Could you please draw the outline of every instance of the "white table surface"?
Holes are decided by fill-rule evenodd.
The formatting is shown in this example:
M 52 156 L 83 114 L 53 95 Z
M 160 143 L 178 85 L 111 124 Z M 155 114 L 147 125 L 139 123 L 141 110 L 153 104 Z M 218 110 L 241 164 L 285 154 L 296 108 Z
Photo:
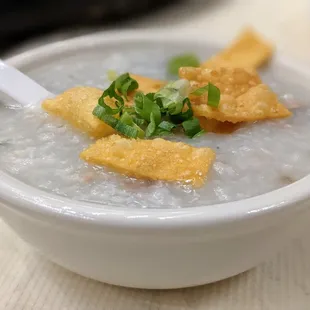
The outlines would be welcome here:
M 310 310 L 310 242 L 308 238 L 310 228 L 301 237 L 296 239 L 278 254 L 265 263 L 252 270 L 233 278 L 218 283 L 195 288 L 171 291 L 149 291 L 120 288 L 100 283 L 78 276 L 51 263 L 38 254 L 16 236 L 4 223 L 0 221 L 0 309 L 25 310 L 91 310 L 95 309 L 114 310 L 245 310 Z M 310 65 L 310 1 L 303 0 L 189 0 L 190 3 L 177 5 L 164 12 L 158 12 L 154 16 L 129 22 L 129 27 L 176 27 L 185 33 L 194 31 L 219 41 L 224 42 L 233 37 L 243 25 L 251 24 L 275 42 L 280 50 Z M 58 34 L 30 43 L 11 52 L 14 53 L 47 41 L 52 41 L 90 31 L 83 30 L 62 34 Z

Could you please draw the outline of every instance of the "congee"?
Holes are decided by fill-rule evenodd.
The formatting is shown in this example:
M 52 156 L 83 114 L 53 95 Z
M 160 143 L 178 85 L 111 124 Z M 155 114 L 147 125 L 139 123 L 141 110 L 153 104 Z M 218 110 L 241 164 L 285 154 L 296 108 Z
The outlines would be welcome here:
M 44 190 L 78 200 L 97 202 L 103 206 L 110 205 L 132 208 L 175 208 L 197 206 L 238 200 L 264 193 L 287 185 L 303 177 L 310 172 L 307 162 L 310 155 L 309 131 L 310 107 L 300 101 L 287 90 L 279 89 L 276 82 L 268 85 L 258 74 L 257 69 L 272 57 L 273 47 L 251 29 L 246 29 L 229 47 L 201 63 L 191 54 L 178 55 L 168 60 L 169 75 L 159 74 L 155 80 L 149 69 L 160 67 L 151 56 L 145 56 L 145 76 L 136 66 L 141 63 L 141 55 L 138 51 L 105 58 L 105 71 L 108 78 L 100 76 L 103 86 L 93 81 L 85 80 L 84 86 L 58 89 L 58 96 L 43 101 L 41 105 L 24 108 L 13 105 L 0 105 L 0 163 L 3 170 L 26 183 Z

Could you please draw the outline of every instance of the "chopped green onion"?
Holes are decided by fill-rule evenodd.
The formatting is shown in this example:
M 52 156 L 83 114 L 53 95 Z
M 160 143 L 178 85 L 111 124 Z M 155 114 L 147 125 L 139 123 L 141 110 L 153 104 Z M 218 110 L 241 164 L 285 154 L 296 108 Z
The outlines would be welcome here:
M 132 126 L 134 123 L 132 117 L 126 112 L 124 112 L 120 119 L 121 122 L 130 126 Z
M 124 113 L 126 112 L 130 114 L 136 113 L 135 112 L 135 111 L 134 107 L 127 107 L 125 105 L 122 112 Z
M 131 138 L 144 137 L 144 133 L 141 128 L 138 127 L 135 123 L 131 123 L 128 119 L 129 114 L 125 113 L 120 120 L 111 115 L 106 113 L 106 111 L 101 106 L 97 105 L 92 114 L 122 134 L 126 136 Z
M 208 85 L 202 87 L 197 89 L 191 93 L 192 95 L 199 96 L 203 95 L 206 92 L 208 92 L 208 100 L 207 105 L 217 108 L 219 104 L 220 100 L 220 91 L 218 87 L 211 83 L 208 83 Z
M 176 127 L 176 125 L 168 121 L 162 121 L 158 126 L 158 128 L 162 129 L 169 132 Z
M 92 114 L 113 128 L 115 128 L 117 124 L 118 120 L 118 119 L 112 116 L 112 114 L 109 114 L 105 108 L 100 105 L 97 105 L 93 111 Z
M 126 112 L 121 116 L 120 121 L 118 125 L 115 129 L 118 130 L 119 126 L 121 126 L 121 124 L 124 124 L 131 127 L 132 128 L 136 129 L 138 132 L 138 133 L 137 137 L 142 138 L 145 136 L 144 132 L 134 121 L 131 115 L 130 115 Z M 125 130 L 129 131 L 128 129 Z M 124 134 L 127 135 L 128 137 L 128 134 Z
M 202 130 L 200 126 L 199 120 L 196 118 L 194 117 L 188 120 L 183 122 L 182 124 L 184 131 L 184 132 L 188 137 L 192 138 Z
M 155 114 L 151 113 L 150 120 L 150 122 L 146 129 L 145 134 L 146 137 L 151 137 L 154 133 L 156 129 L 156 125 L 154 115 Z
M 154 120 L 156 124 L 160 124 L 159 123 L 161 119 L 161 113 L 160 108 L 157 104 L 156 101 L 151 100 L 149 95 L 145 95 L 141 92 L 137 92 L 134 98 L 134 105 L 136 113 L 141 117 L 148 122 L 152 121 L 151 120 L 151 114 L 153 113 Z
M 193 112 L 190 100 L 188 99 L 190 98 L 185 98 L 184 103 L 184 105 L 187 105 L 188 109 L 184 112 L 182 114 L 182 118 L 185 120 L 187 120 L 193 117 Z
M 114 128 L 116 130 L 120 133 L 130 138 L 134 138 L 134 139 L 138 138 L 139 134 L 139 131 L 134 127 L 132 127 L 123 123 L 120 120 Z
M 168 110 L 166 111 L 171 115 L 175 115 L 181 113 L 183 108 L 183 102 L 186 97 L 188 97 L 190 85 L 189 81 L 183 79 L 173 82 L 169 83 L 156 93 L 155 94 L 154 98 L 156 99 L 160 99 L 164 110 Z
M 189 53 L 187 54 L 179 55 L 172 58 L 170 60 L 168 63 L 168 72 L 172 75 L 178 75 L 178 71 L 180 67 L 198 67 L 200 66 L 200 62 L 197 56 L 193 54 Z
M 146 124 L 146 121 L 144 119 L 137 117 L 133 115 L 132 118 L 135 124 L 136 123 L 139 127 Z
M 102 95 L 98 100 L 98 104 L 97 108 L 99 105 L 100 109 L 101 107 L 103 112 L 107 114 L 112 115 L 118 114 L 120 111 L 121 107 L 114 109 L 107 105 L 104 101 L 104 97 L 103 96 L 105 95 Z
M 193 139 L 198 138 L 199 137 L 205 133 L 205 130 L 201 129 L 203 130 L 200 131 L 191 138 Z
M 104 91 L 102 95 L 99 99 L 98 104 L 101 105 L 105 102 L 102 100 L 106 97 L 110 97 L 111 99 L 115 98 L 116 100 L 116 102 L 115 103 L 118 108 L 122 108 L 124 105 L 124 101 L 122 97 L 116 93 L 115 88 L 115 82 L 116 81 L 112 82 L 110 86 Z
M 208 85 L 201 87 L 192 92 L 191 94 L 196 96 L 200 96 L 207 92 L 209 89 L 209 83 Z
M 173 134 L 172 130 L 178 126 L 182 125 L 185 134 L 192 138 L 198 136 L 204 132 L 200 127 L 199 120 L 193 116 L 193 112 L 189 97 L 190 85 L 189 81 L 182 79 L 169 83 L 157 92 L 145 94 L 141 92 L 137 92 L 133 98 L 134 103 L 133 107 L 126 107 L 123 98 L 127 99 L 127 94 L 131 91 L 136 90 L 139 86 L 136 80 L 132 79 L 126 72 L 115 79 L 98 100 L 98 104 L 93 111 L 93 115 L 113 128 L 121 134 L 131 138 L 139 138 L 168 135 Z M 201 94 L 209 89 L 210 103 L 214 106 L 219 95 L 219 90 L 213 85 L 209 83 L 208 88 L 199 89 L 197 93 Z M 114 100 L 116 108 L 113 108 L 104 101 L 107 96 Z
M 163 129 L 159 128 L 156 128 L 155 132 L 154 132 L 153 136 L 169 136 L 174 134 L 170 131 L 167 131 Z
M 188 109 L 184 112 L 180 113 L 176 115 L 170 115 L 170 120 L 175 124 L 180 124 L 185 121 L 190 119 L 193 117 L 193 113 L 190 100 L 188 99 L 190 98 L 185 98 L 183 102 L 183 109 L 187 104 Z
M 109 80 L 112 82 L 117 79 L 117 72 L 114 70 L 108 70 L 107 75 Z
M 138 82 L 134 79 L 130 77 L 129 73 L 127 73 L 120 75 L 115 81 L 115 86 L 116 90 L 120 92 L 125 98 L 128 102 L 127 94 L 132 91 L 138 88 L 139 86 Z
M 154 99 L 155 93 L 149 93 L 145 95 L 149 100 L 154 101 Z
M 209 90 L 208 91 L 208 102 L 207 104 L 212 107 L 217 108 L 219 106 L 220 100 L 220 92 L 219 88 L 214 85 L 210 83 L 208 85 Z

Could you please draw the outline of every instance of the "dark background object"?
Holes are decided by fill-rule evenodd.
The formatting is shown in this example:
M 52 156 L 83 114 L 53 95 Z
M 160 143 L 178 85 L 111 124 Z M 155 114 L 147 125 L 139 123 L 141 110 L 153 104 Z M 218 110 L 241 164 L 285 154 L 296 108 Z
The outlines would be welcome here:
M 56 30 L 84 26 L 104 25 L 109 26 L 119 25 L 129 19 L 132 19 L 142 14 L 150 14 L 155 10 L 173 2 L 177 0 L 78 0 L 0 0 L 1 4 L 0 17 L 0 30 L 1 50 L 11 47 L 13 44 L 37 35 L 41 35 Z

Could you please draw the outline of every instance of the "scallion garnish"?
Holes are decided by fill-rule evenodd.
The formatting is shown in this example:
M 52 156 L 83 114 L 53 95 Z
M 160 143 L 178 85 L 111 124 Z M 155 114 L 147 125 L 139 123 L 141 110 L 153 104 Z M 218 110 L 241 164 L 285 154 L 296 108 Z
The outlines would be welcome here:
M 189 81 L 182 79 L 169 83 L 157 92 L 145 94 L 138 92 L 133 96 L 133 107 L 125 107 L 123 96 L 127 100 L 128 93 L 139 88 L 138 82 L 130 77 L 128 73 L 119 76 L 106 90 L 98 100 L 98 104 L 92 112 L 95 116 L 109 125 L 120 133 L 131 138 L 141 138 L 168 135 L 173 134 L 174 129 L 181 127 L 186 135 L 191 138 L 197 137 L 203 133 L 198 119 L 193 116 L 193 111 L 189 97 L 190 85 Z M 207 86 L 199 89 L 191 94 L 201 95 L 208 90 L 208 96 L 211 106 L 215 107 L 217 102 L 219 102 L 220 93 L 217 87 L 211 84 Z M 110 107 L 104 100 L 107 96 L 115 100 L 116 108 Z
M 198 132 L 198 133 L 191 137 L 193 139 L 197 138 L 204 134 L 205 132 L 206 131 L 202 129 L 202 130 Z
M 132 118 L 135 124 L 139 125 L 137 126 L 142 126 L 146 124 L 146 121 L 143 119 L 137 116 L 133 115 L 132 114 Z
M 101 97 L 99 98 L 98 103 L 101 106 L 108 110 L 111 109 L 108 105 L 105 104 L 104 99 L 104 98 L 108 97 L 112 99 L 116 99 L 115 103 L 118 108 L 118 111 L 113 114 L 116 114 L 122 109 L 124 105 L 124 101 L 122 97 L 118 94 L 116 93 L 115 88 L 115 81 L 111 83 L 111 84 L 103 93 Z M 114 110 L 116 110 L 115 108 Z
M 172 131 L 168 131 L 160 128 L 158 127 L 155 131 L 153 135 L 154 136 L 168 136 L 173 135 Z
M 152 112 L 150 116 L 150 122 L 147 127 L 145 133 L 145 135 L 147 138 L 153 136 L 156 129 L 156 125 L 155 118 L 153 112 Z
M 207 105 L 216 108 L 219 106 L 220 100 L 220 91 L 218 87 L 211 83 L 208 83 L 208 85 L 202 87 L 197 89 L 191 93 L 192 95 L 199 96 L 203 95 L 204 93 L 208 92 L 208 100 Z
M 119 123 L 121 123 L 125 124 L 131 128 L 132 128 L 136 129 L 138 133 L 137 132 L 137 137 L 142 138 L 146 135 L 145 134 L 143 130 L 137 124 L 131 115 L 126 112 L 124 113 L 123 113 L 119 121 Z M 129 135 L 127 134 L 123 134 L 127 136 Z M 118 130 L 117 127 L 114 129 Z M 128 130 L 127 128 L 126 130 Z
M 95 116 L 109 125 L 114 128 L 115 127 L 117 123 L 117 119 L 111 115 L 114 115 L 111 113 L 109 113 L 110 111 L 106 109 L 102 106 L 98 104 L 93 111 L 93 115 Z M 109 108 L 112 110 L 110 107 Z
M 150 100 L 151 96 L 145 95 L 141 92 L 137 92 L 135 96 L 134 97 L 134 107 L 137 114 L 147 122 L 151 122 L 151 114 L 153 113 L 154 120 L 156 124 L 160 124 L 159 123 L 161 119 L 161 112 L 160 108 L 154 100 L 154 98 Z
M 183 110 L 186 109 L 185 112 L 182 112 L 176 115 L 170 115 L 170 120 L 175 124 L 181 124 L 182 122 L 187 120 L 193 117 L 193 112 L 189 98 L 185 98 L 183 102 Z
M 168 132 L 169 132 L 173 129 L 176 128 L 176 125 L 171 122 L 167 121 L 163 120 L 165 121 L 163 121 L 158 125 L 158 129 L 159 128 Z
M 135 123 L 131 124 L 126 124 L 126 123 L 123 118 L 119 119 L 118 119 L 110 114 L 107 113 L 106 110 L 99 105 L 97 105 L 93 112 L 93 116 L 94 115 L 105 123 L 107 124 L 122 134 L 126 136 L 131 138 L 144 137 L 144 132 L 139 130 L 140 129 Z M 123 114 L 122 118 L 125 115 Z
M 196 118 L 194 117 L 190 119 L 185 121 L 182 124 L 183 129 L 184 127 L 184 132 L 188 137 L 192 138 L 202 131 L 201 127 L 200 126 L 199 120 Z
M 123 74 L 114 81 L 111 84 L 103 93 L 99 99 L 98 104 L 93 111 L 93 115 L 95 116 L 116 130 L 126 136 L 131 138 L 144 137 L 144 132 L 133 120 L 129 114 L 127 110 L 128 108 L 124 107 L 124 100 L 121 95 L 117 94 L 117 90 L 123 94 L 127 96 L 127 92 L 132 90 L 138 88 L 138 82 L 129 77 L 129 74 Z M 112 99 L 116 99 L 115 104 L 118 108 L 112 108 L 104 102 L 104 98 L 108 97 Z M 119 114 L 120 119 L 116 118 Z
M 165 110 L 171 115 L 176 115 L 182 112 L 184 99 L 188 97 L 190 86 L 190 85 L 189 81 L 183 79 L 173 82 L 169 83 L 156 93 L 155 94 L 154 98 L 156 99 L 160 99 L 164 110 Z
M 212 107 L 217 108 L 219 106 L 220 100 L 220 92 L 219 88 L 214 85 L 210 83 L 208 85 L 208 100 L 207 104 Z
M 112 81 L 116 80 L 117 76 L 117 72 L 114 70 L 108 70 L 107 74 L 109 81 L 114 82 Z
M 200 62 L 197 56 L 191 53 L 186 54 L 180 55 L 179 55 L 172 58 L 170 60 L 168 63 L 168 70 L 169 74 L 174 75 L 178 75 L 178 71 L 180 67 L 198 67 L 200 66 Z
M 128 101 L 127 94 L 128 96 L 128 93 L 137 89 L 139 85 L 138 86 L 138 82 L 130 77 L 129 73 L 125 73 L 116 78 L 115 83 L 115 89 L 124 96 L 127 101 Z
M 196 96 L 200 96 L 207 92 L 208 92 L 209 88 L 209 83 L 208 85 L 201 87 L 192 92 L 191 94 Z

